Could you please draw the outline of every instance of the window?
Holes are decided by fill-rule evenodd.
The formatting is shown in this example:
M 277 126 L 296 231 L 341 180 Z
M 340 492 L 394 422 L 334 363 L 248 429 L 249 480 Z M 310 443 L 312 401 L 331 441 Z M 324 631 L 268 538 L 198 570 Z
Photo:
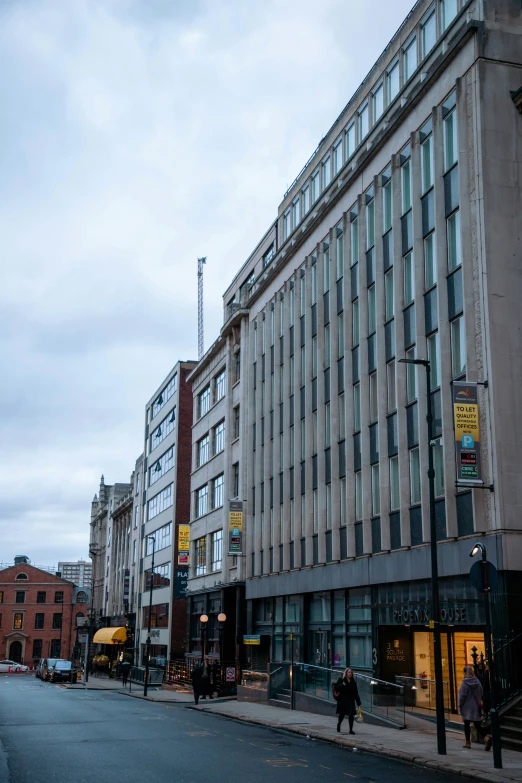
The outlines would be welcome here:
M 152 590 L 170 586 L 171 582 L 170 575 L 170 563 L 167 563 L 155 566 L 152 581 Z M 151 587 L 151 581 L 152 569 L 147 569 L 144 573 L 144 591 L 150 591 Z
M 429 17 L 424 23 L 421 28 L 422 58 L 425 58 L 427 55 L 436 44 L 436 15 L 434 10 Z
M 440 386 L 440 357 L 439 334 L 440 333 L 436 332 L 427 338 L 428 352 L 428 359 L 430 363 L 431 379 L 430 389 L 432 391 Z
M 274 246 L 273 243 L 263 255 L 262 262 L 263 260 L 263 268 L 265 268 L 270 262 L 273 258 L 275 254 Z
M 412 364 L 406 364 L 407 396 L 407 403 L 413 402 L 417 397 L 417 389 L 416 385 L 417 371 L 416 365 Z M 406 353 L 406 358 L 411 360 L 415 358 L 415 349 L 411 347 Z
M 330 326 L 327 324 L 324 328 L 324 364 L 326 370 L 330 365 Z
M 44 627 L 44 620 L 45 616 L 44 613 L 36 613 L 35 616 L 35 623 L 34 628 L 37 629 L 43 629 Z
M 339 481 L 339 496 L 340 500 L 339 505 L 339 522 L 341 527 L 346 526 L 346 478 L 342 477 Z
M 63 603 L 64 599 L 64 592 L 62 591 L 57 591 L 56 590 L 55 595 L 54 603 Z
M 350 224 L 351 234 L 351 266 L 358 262 L 359 251 L 358 230 L 358 221 L 356 217 Z
M 423 194 L 433 186 L 433 167 L 432 144 L 432 136 L 428 136 L 422 144 L 421 149 L 422 187 L 422 192 Z
M 373 198 L 367 205 L 366 212 L 366 219 L 367 241 L 367 249 L 373 248 L 375 241 L 375 222 L 374 218 L 375 212 L 375 206 Z
M 162 390 L 156 400 L 153 404 L 152 409 L 152 419 L 155 418 L 161 409 L 175 393 L 177 390 L 177 372 L 168 383 L 166 387 Z
M 373 123 L 375 124 L 378 119 L 380 118 L 383 113 L 384 109 L 384 86 L 382 81 L 378 86 L 373 93 L 372 98 Z
M 173 485 L 172 483 L 165 488 L 151 499 L 148 502 L 148 520 L 152 519 L 168 508 L 172 506 L 173 502 Z
M 354 431 L 356 432 L 361 429 L 361 402 L 360 387 L 360 383 L 356 383 L 353 388 L 354 408 Z
M 386 365 L 387 375 L 387 408 L 389 414 L 396 410 L 396 400 L 395 377 L 395 361 L 391 361 Z
M 304 274 L 300 279 L 300 305 L 301 303 L 300 314 L 301 316 L 305 314 L 306 308 L 305 284 L 305 278 Z M 302 269 L 304 273 L 304 267 Z
M 390 68 L 387 73 L 386 82 L 387 80 L 387 88 L 388 104 L 391 103 L 398 94 L 400 90 L 400 74 L 399 63 L 397 60 Z
M 312 376 L 314 379 L 317 375 L 318 369 L 318 345 L 317 336 L 312 337 Z
M 442 439 L 439 438 L 434 441 L 432 446 L 434 473 L 435 471 L 434 483 L 435 497 L 439 497 L 444 496 L 444 469 L 443 452 Z
M 404 81 L 406 82 L 411 78 L 417 67 L 417 42 L 415 36 L 403 50 L 403 61 Z
M 153 605 L 152 607 L 146 606 L 143 610 L 143 618 L 142 627 L 147 628 L 149 621 L 149 611 L 150 613 L 150 622 L 151 628 L 168 628 L 169 608 L 169 603 L 163 603 L 161 604 Z
M 375 285 L 372 285 L 368 290 L 368 331 L 369 335 L 376 331 L 376 298 Z
M 328 187 L 331 181 L 331 167 L 330 156 L 326 156 L 328 157 L 322 162 L 321 166 L 322 190 Z
M 206 538 L 205 536 L 196 540 L 195 544 L 196 546 L 196 575 L 204 575 L 206 572 Z
M 135 494 L 138 495 L 140 490 L 140 475 L 138 472 L 136 476 L 135 489 Z
M 343 357 L 345 352 L 344 329 L 344 313 L 340 313 L 338 316 L 338 357 L 339 359 Z
M 239 438 L 240 432 L 240 407 L 238 404 L 233 410 L 233 439 Z M 223 429 L 224 427 L 224 421 L 223 423 Z
M 311 305 L 316 304 L 317 300 L 317 267 L 315 263 L 311 269 Z
M 16 612 L 13 616 L 13 629 L 16 630 L 21 630 L 23 627 L 23 621 L 24 615 L 20 612 L 21 613 Z
M 167 436 L 174 429 L 176 421 L 176 407 L 174 407 L 160 423 L 150 436 L 150 451 L 152 452 Z M 139 488 L 139 473 L 137 484 Z M 138 490 L 136 494 L 138 494 Z
M 173 467 L 174 461 L 174 447 L 172 447 L 158 459 L 149 470 L 149 486 L 151 486 L 165 474 L 169 470 Z
M 51 642 L 50 653 L 50 657 L 53 658 L 59 658 L 61 653 L 61 643 L 60 639 L 52 639 Z
M 299 225 L 300 219 L 300 200 L 298 196 L 292 203 L 292 225 L 294 230 Z
M 360 336 L 359 333 L 359 301 L 357 298 L 352 304 L 352 347 L 356 347 L 359 343 Z
M 324 251 L 323 260 L 323 288 L 325 293 L 329 291 L 330 287 L 330 254 L 328 241 L 326 238 L 323 242 L 323 253 Z
M 319 171 L 316 171 L 311 177 L 311 189 L 312 203 L 316 202 L 319 196 Z
M 457 162 L 458 158 L 457 122 L 456 110 L 454 110 L 444 118 L 444 149 L 445 171 L 447 171 Z
M 3 603 L 3 598 L 4 594 L 3 591 L 0 591 L 0 603 Z
M 341 226 L 337 226 L 337 233 L 336 245 L 337 253 L 337 279 L 343 278 L 344 270 L 344 237 Z
M 343 164 L 342 145 L 342 139 L 339 139 L 333 148 L 333 161 L 334 175 L 338 174 L 341 169 Z
M 283 214 L 283 240 L 287 240 L 290 234 L 290 209 Z
M 137 541 L 135 538 L 133 541 L 133 547 L 132 564 L 135 564 L 136 562 L 137 550 Z
M 362 478 L 361 471 L 357 471 L 355 474 L 355 517 L 356 521 L 362 520 Z
M 221 474 L 215 478 L 213 482 L 213 508 L 215 509 L 223 506 L 224 502 L 224 474 Z
M 15 599 L 15 603 L 20 604 L 26 603 L 25 602 L 25 591 L 16 591 Z
M 348 160 L 353 154 L 355 150 L 356 144 L 355 127 L 355 123 L 352 123 L 346 130 L 345 134 L 346 152 L 346 160 Z
M 232 467 L 233 469 L 233 497 L 238 499 L 239 495 L 239 463 L 234 463 Z
M 301 386 L 304 386 L 306 381 L 306 355 L 305 348 L 303 345 L 301 348 Z
M 330 447 L 331 443 L 331 424 L 330 407 L 330 403 L 326 403 L 325 406 L 325 447 Z
M 442 28 L 444 32 L 456 16 L 458 11 L 458 0 L 441 0 L 442 12 Z
M 226 388 L 226 368 L 215 378 L 215 397 L 216 401 L 220 400 L 225 396 Z
M 307 214 L 310 208 L 310 187 L 308 184 L 302 191 L 302 197 L 303 215 Z
M 385 233 L 392 227 L 392 184 L 390 179 L 383 185 L 383 233 Z
M 403 262 L 404 272 L 404 307 L 406 307 L 413 302 L 415 295 L 415 268 L 413 265 L 413 253 L 409 253 L 404 256 Z
M 448 259 L 448 271 L 452 271 L 461 265 L 462 260 L 461 255 L 460 226 L 460 215 L 459 211 L 457 211 L 447 219 Z
M 372 516 L 378 516 L 380 513 L 380 492 L 379 469 L 379 464 L 375 464 L 371 466 L 372 495 Z
M 29 579 L 26 573 L 20 572 L 22 573 L 17 574 L 16 579 L 16 580 L 20 581 Z
M 289 325 L 290 327 L 294 325 L 295 315 L 295 295 L 294 288 L 291 288 L 289 294 Z
M 200 418 L 208 412 L 210 408 L 210 386 L 207 386 L 199 395 L 199 416 Z
M 393 272 L 393 267 L 385 274 L 385 320 L 386 322 L 393 318 L 394 314 L 394 288 L 393 283 L 394 279 Z
M 312 454 L 317 454 L 318 436 L 318 422 L 317 411 L 313 411 L 312 416 Z
M 208 509 L 208 484 L 196 490 L 196 515 L 198 518 L 202 516 L 207 513 Z
M 33 659 L 37 659 L 41 658 L 42 654 L 42 648 L 43 640 L 39 639 L 34 639 L 33 642 L 33 648 L 32 655 Z
M 437 280 L 436 258 L 435 247 L 435 232 L 431 232 L 424 240 L 425 279 L 425 287 L 427 291 L 436 284 Z
M 139 519 L 139 507 L 137 504 L 134 509 L 134 527 L 135 529 L 138 527 Z
M 466 373 L 466 345 L 465 324 L 464 317 L 462 316 L 451 322 L 451 344 L 452 366 L 452 378 L 458 378 Z
M 38 591 L 37 594 L 37 603 L 44 604 L 46 603 L 46 592 L 44 591 Z
M 64 616 L 60 613 L 53 613 L 52 628 L 55 629 L 61 629 L 62 627 L 62 618 Z
M 369 117 L 368 102 L 358 111 L 358 137 L 360 142 L 365 138 L 369 131 Z
M 151 556 L 153 551 L 157 552 L 171 545 L 171 523 L 168 523 L 155 531 L 150 535 L 145 538 L 145 556 Z
M 373 422 L 377 420 L 378 416 L 378 401 L 377 378 L 377 374 L 378 373 L 374 372 L 369 375 L 369 383 L 370 405 L 370 421 Z
M 223 542 L 223 530 L 215 531 L 211 536 L 211 570 L 214 571 L 222 568 Z
M 417 447 L 410 450 L 409 455 L 410 479 L 410 505 L 420 504 L 421 500 L 420 464 L 419 457 L 419 448 Z
M 301 462 L 306 458 L 306 419 L 302 419 L 301 422 Z
M 397 511 L 400 507 L 399 475 L 399 466 L 398 455 L 390 458 L 389 462 L 390 482 L 390 511 Z
M 402 214 L 405 214 L 412 207 L 411 192 L 411 160 L 407 160 L 401 167 L 402 193 Z
M 345 439 L 346 435 L 346 430 L 345 407 L 345 398 L 343 393 L 339 397 L 339 405 L 338 409 L 339 415 L 339 440 Z
M 221 421 L 214 429 L 214 454 L 218 454 L 224 450 L 225 442 L 225 421 Z M 237 410 L 239 413 L 239 408 Z

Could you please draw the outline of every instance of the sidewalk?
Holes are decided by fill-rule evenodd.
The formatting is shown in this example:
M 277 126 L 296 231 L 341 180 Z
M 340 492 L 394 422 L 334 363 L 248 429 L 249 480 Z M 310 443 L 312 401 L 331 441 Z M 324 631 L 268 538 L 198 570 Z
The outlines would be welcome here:
M 466 750 L 462 747 L 464 740 L 463 733 L 450 730 L 446 731 L 447 743 L 447 756 L 438 756 L 436 749 L 436 731 L 430 723 L 419 720 L 415 721 L 415 727 L 401 730 L 364 723 L 355 725 L 356 736 L 349 736 L 347 721 L 342 724 L 341 735 L 336 732 L 336 717 L 332 708 L 332 717 L 278 708 L 256 703 L 229 701 L 223 702 L 210 701 L 191 708 L 196 710 L 220 715 L 229 718 L 287 731 L 315 739 L 325 740 L 349 748 L 353 748 L 407 761 L 471 778 L 499 783 L 514 781 L 522 782 L 522 754 L 507 750 L 502 750 L 503 770 L 494 770 L 492 751 L 486 752 L 483 746 L 472 743 L 472 750 Z

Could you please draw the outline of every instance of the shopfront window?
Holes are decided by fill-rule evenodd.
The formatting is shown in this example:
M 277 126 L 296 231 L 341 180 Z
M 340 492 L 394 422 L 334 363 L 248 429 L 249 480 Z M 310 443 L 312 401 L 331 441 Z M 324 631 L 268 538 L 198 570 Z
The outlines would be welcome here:
M 372 669 L 371 652 L 371 597 L 369 588 L 357 588 L 349 591 L 348 606 L 348 648 L 347 665 L 355 669 Z

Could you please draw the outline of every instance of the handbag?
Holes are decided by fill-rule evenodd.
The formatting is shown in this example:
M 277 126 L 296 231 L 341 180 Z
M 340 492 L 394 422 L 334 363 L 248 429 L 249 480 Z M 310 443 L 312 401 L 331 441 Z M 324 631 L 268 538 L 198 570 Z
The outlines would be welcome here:
M 339 693 L 336 688 L 336 684 L 332 684 L 332 696 L 335 701 L 338 701 L 339 697 Z
M 363 723 L 364 719 L 363 718 L 361 707 L 360 704 L 357 709 L 357 713 L 355 719 L 357 723 Z

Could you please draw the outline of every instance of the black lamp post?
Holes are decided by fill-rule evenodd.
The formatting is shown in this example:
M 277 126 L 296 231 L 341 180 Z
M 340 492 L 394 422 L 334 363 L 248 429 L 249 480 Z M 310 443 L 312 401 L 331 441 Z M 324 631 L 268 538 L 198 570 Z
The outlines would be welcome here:
M 491 588 L 489 584 L 488 573 L 488 565 L 486 548 L 482 543 L 478 542 L 474 546 L 470 553 L 472 558 L 481 551 L 482 578 L 482 582 L 485 601 L 485 618 L 486 630 L 485 634 L 486 650 L 489 672 L 491 704 L 490 714 L 491 724 L 491 730 L 494 764 L 494 768 L 502 768 L 501 743 L 499 721 L 497 708 L 498 702 L 495 663 L 493 653 L 492 634 L 490 604 L 490 594 Z
M 144 690 L 143 696 L 147 697 L 148 688 L 149 666 L 151 639 L 151 623 L 152 611 L 153 589 L 154 564 L 155 556 L 155 535 L 147 535 L 145 539 L 152 539 L 153 544 L 152 553 L 152 557 L 150 579 L 150 589 L 149 608 L 147 632 L 146 647 L 145 673 Z
M 429 624 L 433 631 L 435 689 L 436 705 L 437 747 L 439 755 L 446 755 L 446 744 L 442 663 L 438 574 L 437 541 L 435 506 L 435 489 L 434 480 L 435 476 L 433 454 L 433 423 L 431 389 L 431 370 L 430 361 L 426 359 L 400 359 L 398 362 L 423 366 L 426 370 L 427 396 L 428 461 L 429 499 L 430 538 L 431 564 L 431 612 L 432 618 Z
M 203 665 L 206 654 L 206 644 L 207 624 L 209 619 L 206 614 L 202 614 L 200 617 L 202 640 L 202 663 Z
M 225 613 L 221 612 L 223 613 L 218 614 L 219 630 L 219 648 L 220 662 L 221 668 L 223 663 L 223 644 L 224 628 L 224 624 L 227 618 Z

